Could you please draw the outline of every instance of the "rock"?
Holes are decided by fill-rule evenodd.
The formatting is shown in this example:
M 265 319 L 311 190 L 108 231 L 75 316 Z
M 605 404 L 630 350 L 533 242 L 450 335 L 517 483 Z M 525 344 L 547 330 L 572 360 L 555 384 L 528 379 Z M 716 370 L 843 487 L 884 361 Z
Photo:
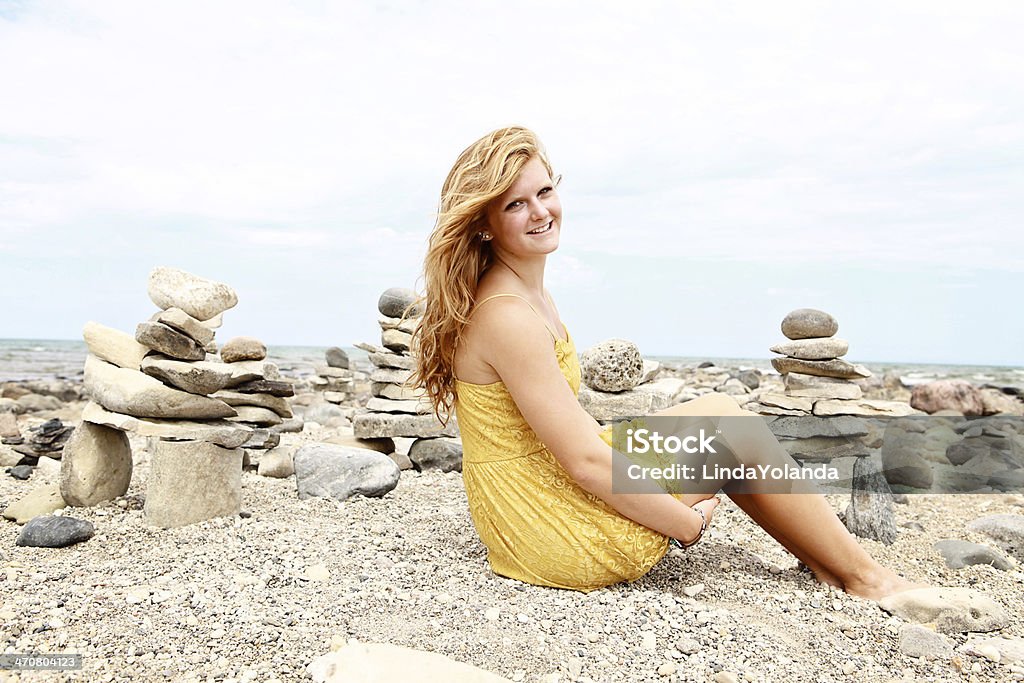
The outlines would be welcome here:
M 853 476 L 853 492 L 850 503 L 847 507 L 844 521 L 847 528 L 855 535 L 891 545 L 896 539 L 897 532 L 894 517 L 891 491 L 882 473 L 880 465 L 874 458 L 866 457 L 857 459 L 854 465 Z
M 60 491 L 63 499 L 69 506 L 88 507 L 122 496 L 127 492 L 131 479 L 133 467 L 131 446 L 125 433 L 116 429 L 84 420 L 75 430 L 64 448 L 60 471 Z
M 1024 661 L 1024 639 L 1018 637 L 999 636 L 990 638 L 971 640 L 964 647 L 964 652 L 976 656 L 985 656 L 993 651 L 998 654 L 997 662 L 1007 665 Z
M 349 369 L 349 358 L 346 352 L 342 349 L 338 347 L 330 347 L 325 351 L 326 361 L 328 366 L 334 368 Z
M 37 516 L 49 514 L 67 506 L 61 497 L 59 483 L 53 482 L 36 488 L 17 501 L 7 506 L 3 513 L 3 517 L 14 521 L 18 524 L 24 524 Z
M 432 406 L 429 401 L 419 400 L 394 400 L 377 397 L 372 397 L 367 401 L 366 406 L 367 410 L 375 412 L 400 413 L 411 414 L 430 414 L 433 410 Z
M 214 420 L 202 422 L 194 422 L 183 420 L 166 420 L 139 418 L 107 411 L 97 404 L 89 401 L 84 408 L 82 414 L 83 421 L 149 437 L 160 437 L 165 439 L 182 441 L 186 440 L 207 441 L 229 449 L 239 447 L 251 437 L 252 430 L 247 427 L 222 420 Z
M 223 317 L 222 313 L 220 313 L 207 320 L 200 321 L 202 325 L 213 330 L 219 329 L 223 323 Z
M 854 400 L 840 399 L 823 399 L 815 401 L 813 411 L 814 415 L 824 416 L 847 415 L 863 416 L 867 417 L 878 416 L 900 417 L 919 413 L 906 403 L 899 401 L 889 401 L 863 398 Z
M 379 323 L 382 330 L 395 329 L 411 334 L 414 334 L 420 323 L 421 317 L 417 316 L 405 318 L 406 319 L 383 316 L 379 319 Z
M 207 326 L 216 328 L 216 324 L 210 324 L 211 319 L 238 304 L 237 295 L 228 285 L 199 277 L 181 270 L 165 267 L 156 267 L 149 276 L 147 291 L 152 302 L 161 309 L 178 308 L 199 321 L 206 321 Z
M 779 442 L 791 456 L 799 460 L 815 462 L 826 462 L 835 458 L 854 457 L 862 457 L 870 455 L 871 451 L 860 439 L 847 437 L 812 437 L 804 439 L 780 439 Z
M 281 438 L 279 433 L 273 432 L 269 429 L 260 428 L 254 430 L 249 438 L 241 447 L 245 449 L 262 450 L 268 450 L 277 447 L 280 443 Z
M 1013 565 L 998 551 L 985 545 L 954 539 L 937 541 L 934 546 L 944 558 L 947 566 L 952 569 L 960 569 L 967 566 L 979 564 L 985 564 L 1004 571 L 1012 569 Z
M 348 447 L 372 450 L 386 455 L 396 451 L 396 445 L 393 439 L 385 437 L 377 438 L 358 438 L 351 434 L 336 434 L 324 440 L 324 442 Z
M 150 467 L 144 511 L 145 524 L 170 529 L 222 516 L 237 516 L 241 508 L 241 495 L 242 449 L 225 449 L 214 444 L 194 441 L 173 441 L 153 440 L 151 444 Z
M 981 416 L 984 411 L 984 404 L 982 396 L 979 390 L 967 381 L 961 380 L 940 380 L 914 386 L 911 395 L 910 406 L 930 414 L 942 410 L 955 410 L 966 416 Z
M 784 377 L 784 386 L 788 395 L 798 397 L 837 399 L 860 399 L 863 395 L 863 391 L 859 385 L 849 380 L 837 378 L 811 375 L 795 372 L 788 372 Z
M 788 396 L 783 394 L 767 393 L 763 393 L 758 396 L 758 400 L 761 404 L 771 406 L 808 413 L 813 409 L 814 402 L 808 398 Z
M 394 400 L 419 400 L 426 397 L 426 389 L 390 383 L 374 382 L 371 385 L 371 394 L 376 397 Z
M 411 370 L 416 368 L 416 359 L 410 356 L 393 353 L 377 352 L 369 353 L 369 358 L 370 362 L 379 367 L 391 367 Z
M 70 438 L 74 428 L 72 424 L 64 424 L 60 419 L 54 418 L 29 429 L 30 435 L 27 451 L 21 446 L 15 445 L 14 450 L 33 455 L 43 455 L 47 454 L 59 459 L 62 450 L 65 444 Z
M 58 398 L 51 396 L 44 396 L 29 393 L 20 397 L 15 401 L 21 409 L 20 414 L 35 412 L 58 410 L 62 407 L 62 403 Z
M 202 395 L 209 395 L 227 386 L 236 377 L 230 366 L 224 363 L 205 361 L 188 362 L 170 359 L 160 355 L 152 355 L 142 359 L 141 371 L 145 374 L 160 380 L 165 383 L 190 393 Z
M 756 370 L 742 370 L 736 374 L 736 379 L 738 380 L 750 389 L 755 389 L 759 388 L 761 380 L 760 372 Z
M 142 417 L 175 418 L 215 418 L 237 415 L 235 410 L 221 401 L 180 391 L 166 386 L 159 381 L 139 371 L 117 367 L 90 355 L 86 358 L 84 383 L 86 394 L 109 411 Z
M 17 452 L 5 445 L 0 445 L 0 467 L 11 467 L 18 466 L 19 464 L 25 456 Z
M 198 345 L 204 347 L 212 343 L 215 335 L 213 330 L 178 308 L 172 308 L 155 313 L 151 318 L 150 321 L 161 323 L 174 329 L 194 340 Z
M 237 409 L 244 406 L 256 406 L 272 411 L 282 418 L 289 418 L 293 416 L 292 410 L 287 400 L 283 398 L 266 394 L 257 394 L 241 393 L 234 390 L 223 390 L 215 393 L 213 397 Z M 271 422 L 271 424 L 278 424 L 280 420 Z M 241 421 L 250 421 L 242 419 Z
M 400 385 L 406 384 L 411 378 L 413 374 L 413 370 L 407 370 L 391 368 L 377 368 L 369 375 L 369 381 L 377 383 L 390 383 Z
M 470 665 L 458 662 L 438 653 L 422 651 L 386 643 L 363 643 L 351 641 L 338 650 L 314 659 L 306 668 L 314 683 L 403 683 L 415 681 L 415 683 L 512 683 L 509 680 Z
M 462 471 L 462 445 L 458 440 L 445 438 L 431 438 L 425 439 L 421 438 L 416 440 L 409 449 L 408 455 L 417 470 L 439 469 L 444 472 L 457 471 Z
M 87 521 L 67 516 L 39 516 L 30 520 L 22 529 L 16 541 L 16 546 L 56 548 L 61 548 L 85 541 L 92 537 L 95 532 L 93 524 Z
M 1012 396 L 1004 393 L 998 389 L 988 388 L 982 388 L 979 390 L 983 406 L 983 415 L 1003 414 L 1019 416 L 1024 415 L 1024 404 L 1018 396 Z
M 890 485 L 910 487 L 917 489 L 931 489 L 934 481 L 934 475 L 931 464 L 915 449 L 901 447 L 906 441 L 894 439 L 888 439 L 883 442 L 881 453 L 884 475 Z
M 265 345 L 259 340 L 251 337 L 239 336 L 228 340 L 223 346 L 220 351 L 220 355 L 223 362 L 228 363 L 251 360 L 257 361 L 264 360 L 267 355 L 267 350 Z
M 29 479 L 32 475 L 35 468 L 30 465 L 15 465 L 9 469 L 8 473 L 12 478 L 23 481 Z
M 89 353 L 119 367 L 134 370 L 138 370 L 143 359 L 150 350 L 136 341 L 133 336 L 124 332 L 91 321 L 86 323 L 83 329 L 83 337 L 88 349 Z
M 913 623 L 935 623 L 936 629 L 942 633 L 984 632 L 1001 629 L 1010 622 L 1003 607 L 983 594 L 964 588 L 927 587 L 896 593 L 877 602 L 882 609 Z
M 784 375 L 791 372 L 819 376 L 848 379 L 866 377 L 871 377 L 871 372 L 862 365 L 855 365 L 842 359 L 822 360 L 815 361 L 809 360 L 803 360 L 787 357 L 777 357 L 771 359 L 772 365 L 779 373 Z
M 803 360 L 825 360 L 838 358 L 846 354 L 848 350 L 848 341 L 833 337 L 821 338 L 802 339 L 774 345 L 770 348 L 772 352 Z
M 361 438 L 392 437 L 421 437 L 458 436 L 457 422 L 454 416 L 450 416 L 447 426 L 443 426 L 433 415 L 424 415 L 380 414 L 368 413 L 355 416 L 353 420 L 353 428 L 356 437 Z
M 998 514 L 987 516 L 974 520 L 966 525 L 969 530 L 982 533 L 997 541 L 1006 550 L 1016 557 L 1020 561 L 1024 562 L 1024 515 L 1010 514 Z
M 307 443 L 296 451 L 293 458 L 299 498 L 326 497 L 341 501 L 358 494 L 370 497 L 382 497 L 397 485 L 400 474 L 398 466 L 388 457 L 375 451 L 347 447 L 324 443 Z
M 643 367 L 640 382 L 640 384 L 653 381 L 658 374 L 662 366 L 660 362 L 643 358 Z
M 643 375 L 643 359 L 637 346 L 632 342 L 621 339 L 609 339 L 586 350 L 581 357 L 582 380 L 590 388 L 598 391 L 621 392 L 638 386 Z
M 923 626 L 915 624 L 902 625 L 899 637 L 899 647 L 902 654 L 911 657 L 931 659 L 950 660 L 953 655 L 953 641 L 947 637 Z
M 615 393 L 611 393 L 595 391 L 582 384 L 578 396 L 578 401 L 585 411 L 597 420 L 610 420 L 625 417 L 648 415 L 658 410 L 670 407 L 672 403 L 672 398 L 663 393 L 657 393 L 646 389 L 657 383 L 650 383 L 633 389 Z
M 413 317 L 422 316 L 425 310 L 424 302 L 417 303 L 418 298 L 413 289 L 394 287 L 386 290 L 380 297 L 378 303 L 378 310 L 382 315 L 392 318 Z
M 793 311 L 786 315 L 781 324 L 781 331 L 788 338 L 792 340 L 826 337 L 830 337 L 838 332 L 838 324 L 834 317 L 827 313 L 816 309 L 802 308 Z
M 395 329 L 391 329 L 382 331 L 381 339 L 383 346 L 392 351 L 397 352 L 406 352 L 410 351 L 413 341 L 412 335 L 408 333 Z
M 137 326 L 135 338 L 140 343 L 151 349 L 168 357 L 188 361 L 200 361 L 205 359 L 206 353 L 202 345 L 184 334 L 164 324 L 150 321 L 141 323 Z
M 19 437 L 21 436 L 20 430 L 18 426 L 17 419 L 12 413 L 0 413 L 0 438 Z
M 261 456 L 257 471 L 258 475 L 276 478 L 287 478 L 293 475 L 295 471 L 294 466 L 291 449 L 286 447 L 279 447 L 268 451 Z
M 293 382 L 282 380 L 276 380 L 258 379 L 231 386 L 233 391 L 245 394 L 267 394 L 276 397 L 291 397 L 295 395 L 294 386 Z
M 282 420 L 281 415 L 268 408 L 249 405 L 240 405 L 234 407 L 237 412 L 237 416 L 226 418 L 229 422 L 246 423 L 262 426 L 271 426 L 281 424 Z
M 806 416 L 807 417 L 782 417 L 769 423 L 769 427 L 776 436 L 781 438 L 802 439 L 813 437 L 851 437 L 868 435 L 869 431 L 867 422 L 857 417 L 839 416 L 826 418 Z

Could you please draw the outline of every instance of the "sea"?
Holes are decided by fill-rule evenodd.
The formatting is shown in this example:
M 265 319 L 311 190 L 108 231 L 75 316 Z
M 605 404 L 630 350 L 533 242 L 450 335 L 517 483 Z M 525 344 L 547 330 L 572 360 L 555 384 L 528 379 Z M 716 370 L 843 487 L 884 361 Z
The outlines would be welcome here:
M 85 343 L 80 340 L 48 340 L 0 339 L 0 382 L 51 379 L 80 380 L 87 351 Z M 897 374 L 906 386 L 942 379 L 963 379 L 976 384 L 988 384 L 1001 387 L 1016 387 L 1024 392 L 1024 368 L 1008 366 L 985 366 L 973 365 L 860 362 L 878 376 L 885 374 Z M 297 378 L 316 374 L 315 367 L 325 365 L 325 346 L 268 346 L 268 358 L 278 366 L 283 375 Z M 724 358 L 668 356 L 649 357 L 672 367 L 694 367 L 703 362 L 710 362 L 718 366 L 743 369 L 757 369 L 767 373 L 775 373 L 768 358 Z M 359 349 L 342 347 L 349 355 L 352 366 L 358 369 L 370 369 L 367 352 Z

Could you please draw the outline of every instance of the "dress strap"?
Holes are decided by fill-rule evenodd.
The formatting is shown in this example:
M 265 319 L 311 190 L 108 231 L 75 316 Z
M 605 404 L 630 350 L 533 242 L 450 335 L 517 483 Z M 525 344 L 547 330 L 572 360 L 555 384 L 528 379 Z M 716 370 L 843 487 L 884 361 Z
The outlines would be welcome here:
M 530 308 L 541 320 L 550 333 L 556 341 L 562 341 L 548 322 L 527 299 L 517 294 L 511 293 L 499 293 L 486 298 L 476 304 L 477 307 L 493 299 L 501 297 L 512 297 L 519 298 L 527 304 Z

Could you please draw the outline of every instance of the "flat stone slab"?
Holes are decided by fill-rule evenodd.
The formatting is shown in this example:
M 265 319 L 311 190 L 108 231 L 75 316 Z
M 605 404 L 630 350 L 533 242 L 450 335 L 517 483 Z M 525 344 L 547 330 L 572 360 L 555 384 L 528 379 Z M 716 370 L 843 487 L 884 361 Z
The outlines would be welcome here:
M 770 346 L 770 351 L 803 360 L 825 360 L 839 358 L 847 353 L 849 344 L 846 340 L 834 337 L 826 337 L 822 338 L 812 338 L 795 340 Z
M 23 524 L 40 515 L 45 515 L 66 507 L 66 503 L 61 496 L 59 483 L 55 482 L 38 487 L 10 505 L 3 511 L 2 516 L 19 524 Z
M 778 438 L 840 437 L 862 436 L 869 434 L 868 423 L 856 417 L 841 416 L 837 417 L 822 417 L 806 416 L 804 417 L 783 417 L 773 421 L 769 425 L 771 430 Z
M 417 360 L 411 356 L 392 353 L 382 351 L 380 352 L 369 352 L 369 361 L 378 367 L 383 367 L 405 369 L 411 370 L 416 368 Z
M 888 401 L 862 398 L 854 400 L 836 399 L 822 399 L 814 402 L 813 414 L 820 416 L 850 415 L 870 417 L 871 416 L 895 416 L 900 417 L 904 416 L 922 414 L 906 403 L 898 401 Z
M 771 362 L 776 371 L 783 375 L 793 371 L 803 374 L 841 378 L 849 379 L 871 377 L 872 373 L 865 366 L 853 364 L 841 359 L 836 359 L 819 361 L 803 360 L 787 357 L 772 358 Z
M 264 408 L 272 411 L 282 418 L 289 418 L 294 416 L 287 399 L 267 394 L 242 393 L 233 389 L 218 391 L 212 397 L 220 400 L 237 409 L 243 406 L 254 406 Z
M 150 350 L 145 346 L 141 344 L 130 334 L 91 321 L 86 323 L 83 329 L 83 337 L 90 354 L 115 365 L 127 369 L 138 370 L 143 359 Z
M 936 629 L 942 633 L 986 632 L 1001 629 L 1009 623 L 1009 617 L 1001 605 L 982 593 L 965 588 L 928 587 L 901 592 L 882 599 L 878 603 L 882 609 L 913 623 L 935 623 Z
M 192 394 L 169 387 L 156 379 L 136 370 L 120 368 L 91 355 L 86 358 L 84 377 L 86 394 L 109 411 L 142 417 L 207 419 L 232 416 L 238 413 L 222 401 Z
M 149 321 L 138 324 L 135 337 L 138 342 L 157 352 L 169 357 L 181 360 L 190 361 L 204 360 L 206 356 L 204 345 L 200 344 L 185 334 L 167 325 L 158 322 Z
M 175 329 L 189 337 L 204 347 L 213 342 L 215 334 L 213 330 L 180 309 L 172 308 L 158 312 L 151 317 L 151 321 L 161 323 Z
M 452 416 L 444 428 L 434 415 L 414 415 L 371 413 L 365 413 L 357 416 L 353 420 L 353 428 L 356 437 L 361 438 L 394 437 L 417 437 L 458 436 L 456 417 Z
M 797 397 L 851 399 L 860 399 L 863 395 L 863 390 L 859 385 L 850 380 L 831 377 L 823 377 L 794 372 L 789 372 L 784 377 L 785 390 L 788 395 Z
M 210 395 L 224 388 L 238 377 L 230 365 L 221 362 L 205 361 L 182 361 L 154 355 L 143 358 L 141 366 L 142 372 L 172 386 L 192 394 Z
M 82 421 L 103 425 L 126 432 L 130 432 L 149 437 L 156 437 L 168 440 L 186 441 L 190 440 L 210 442 L 225 448 L 236 448 L 242 445 L 251 437 L 253 430 L 247 426 L 218 419 L 201 422 L 182 420 L 164 420 L 152 418 L 143 418 L 107 411 L 102 406 L 90 401 L 85 406 L 82 413 Z
M 366 407 L 369 411 L 378 412 L 414 414 L 430 414 L 433 410 L 432 406 L 428 401 L 412 400 L 394 400 L 377 397 L 372 397 L 367 402 Z

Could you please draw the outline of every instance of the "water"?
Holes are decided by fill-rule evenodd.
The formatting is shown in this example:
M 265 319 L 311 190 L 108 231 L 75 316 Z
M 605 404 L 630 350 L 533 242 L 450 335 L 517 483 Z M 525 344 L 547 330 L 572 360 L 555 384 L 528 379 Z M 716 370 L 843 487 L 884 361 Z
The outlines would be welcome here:
M 85 342 L 70 340 L 0 340 L 0 381 L 61 378 L 80 379 L 87 352 Z M 888 373 L 899 375 L 905 384 L 909 386 L 939 379 L 963 379 L 976 384 L 990 383 L 999 386 L 1014 386 L 1024 390 L 1024 368 L 999 366 L 947 365 L 867 362 L 863 364 L 878 376 Z M 314 374 L 316 365 L 325 365 L 325 346 L 269 346 L 268 352 L 269 359 L 277 364 L 285 376 L 300 377 Z M 694 366 L 707 360 L 724 367 L 755 368 L 768 373 L 774 373 L 768 357 L 754 359 L 664 356 L 651 358 L 671 365 Z M 369 367 L 366 351 L 343 346 L 354 367 L 362 369 Z

